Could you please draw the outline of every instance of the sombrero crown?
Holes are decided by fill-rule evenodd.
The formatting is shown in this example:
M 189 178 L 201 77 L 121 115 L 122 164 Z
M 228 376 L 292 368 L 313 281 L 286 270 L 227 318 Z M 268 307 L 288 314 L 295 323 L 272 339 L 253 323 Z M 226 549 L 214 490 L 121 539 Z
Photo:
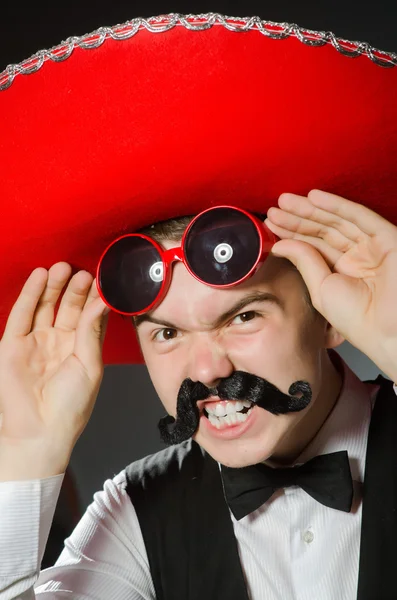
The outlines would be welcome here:
M 3 207 L 0 332 L 26 278 L 34 268 L 65 260 L 76 269 L 86 269 L 93 274 L 102 251 L 114 238 L 149 224 L 172 217 L 193 214 L 212 205 L 229 203 L 263 214 L 284 190 L 304 194 L 316 187 L 362 202 L 397 224 L 396 188 L 397 124 L 397 55 L 373 49 L 367 44 L 340 40 L 330 33 L 308 31 L 297 26 L 265 22 L 256 17 L 244 19 L 211 14 L 198 16 L 167 15 L 150 19 L 135 19 L 125 24 L 70 39 L 50 51 L 42 51 L 24 63 L 9 67 L 0 77 L 0 108 L 3 118 L 0 142 L 1 188 Z M 141 361 L 131 323 L 111 313 L 104 350 L 105 364 Z

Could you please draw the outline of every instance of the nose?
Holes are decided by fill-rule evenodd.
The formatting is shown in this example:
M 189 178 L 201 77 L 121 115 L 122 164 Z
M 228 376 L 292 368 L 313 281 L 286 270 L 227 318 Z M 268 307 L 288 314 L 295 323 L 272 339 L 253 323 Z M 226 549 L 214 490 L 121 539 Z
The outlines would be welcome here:
M 216 387 L 220 379 L 228 377 L 233 373 L 234 369 L 232 362 L 224 348 L 211 337 L 206 334 L 199 334 L 192 343 L 189 352 L 189 371 L 188 376 L 194 381 L 200 381 L 208 387 Z

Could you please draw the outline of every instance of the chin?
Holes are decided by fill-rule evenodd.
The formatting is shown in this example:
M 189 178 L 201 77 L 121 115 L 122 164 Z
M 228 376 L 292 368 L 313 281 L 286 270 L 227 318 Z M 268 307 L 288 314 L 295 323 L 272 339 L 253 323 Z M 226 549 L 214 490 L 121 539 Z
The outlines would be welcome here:
M 223 443 L 208 443 L 208 440 L 204 440 L 198 436 L 197 443 L 216 461 L 225 466 L 235 468 L 241 468 L 257 464 L 266 460 L 273 454 L 273 448 L 265 447 L 260 447 L 258 443 L 248 444 L 242 440 L 234 440 L 241 443 L 226 444 L 226 448 Z

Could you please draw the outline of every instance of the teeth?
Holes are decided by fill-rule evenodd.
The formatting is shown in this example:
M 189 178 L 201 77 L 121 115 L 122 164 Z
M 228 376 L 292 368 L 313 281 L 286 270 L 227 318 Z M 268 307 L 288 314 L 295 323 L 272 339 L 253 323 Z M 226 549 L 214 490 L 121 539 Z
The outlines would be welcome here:
M 208 413 L 208 418 L 211 424 L 217 428 L 217 429 L 221 429 L 230 426 L 234 425 L 239 424 L 245 421 L 251 413 L 254 407 L 251 407 L 247 413 L 243 413 L 237 412 L 233 413 L 223 416 L 217 417 L 212 413 Z
M 205 408 L 208 413 L 218 417 L 223 417 L 227 415 L 235 414 L 239 411 L 241 411 L 244 407 L 249 408 L 251 407 L 251 402 L 246 400 L 242 401 L 229 401 L 225 404 L 218 403 L 215 407 L 207 406 Z
M 225 406 L 221 404 L 217 404 L 215 408 L 215 415 L 219 417 L 225 416 L 227 414 Z
M 249 412 L 247 414 L 237 413 L 236 412 L 236 416 L 237 422 L 241 422 L 245 421 Z
M 227 423 L 228 425 L 232 425 L 237 423 L 236 415 L 237 414 L 233 413 L 231 414 L 230 414 L 225 417 L 224 417 L 223 421 Z
M 239 401 L 234 401 L 236 402 L 228 402 L 226 406 L 226 412 L 229 416 L 229 414 L 234 414 L 238 411 L 242 410 L 244 407 L 243 402 Z
M 220 429 L 221 425 L 219 419 L 211 414 L 210 413 L 208 417 L 210 422 L 210 423 L 217 428 Z

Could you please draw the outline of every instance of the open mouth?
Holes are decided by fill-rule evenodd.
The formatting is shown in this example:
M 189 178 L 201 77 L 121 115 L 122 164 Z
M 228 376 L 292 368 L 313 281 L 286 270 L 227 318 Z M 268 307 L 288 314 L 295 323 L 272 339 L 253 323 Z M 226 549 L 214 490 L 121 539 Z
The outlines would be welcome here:
M 203 411 L 204 416 L 206 416 L 212 425 L 218 429 L 221 429 L 241 424 L 247 420 L 253 409 L 254 405 L 251 401 L 246 400 L 240 401 L 228 400 L 230 401 L 214 402 L 206 402 Z

